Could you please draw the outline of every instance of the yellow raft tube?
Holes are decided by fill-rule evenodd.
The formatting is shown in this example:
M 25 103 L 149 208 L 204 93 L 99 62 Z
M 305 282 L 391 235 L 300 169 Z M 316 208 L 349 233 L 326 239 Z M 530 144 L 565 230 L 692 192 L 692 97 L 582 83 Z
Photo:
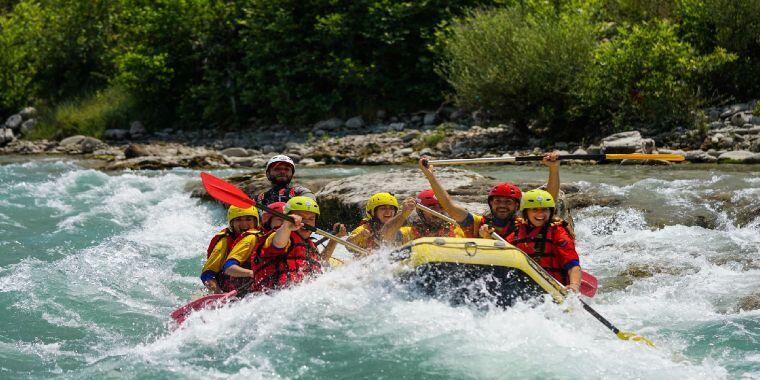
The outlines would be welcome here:
M 439 298 L 445 298 L 456 303 L 470 303 L 485 300 L 500 306 L 510 306 L 519 300 L 529 300 L 539 298 L 547 294 L 559 303 L 564 301 L 564 291 L 554 279 L 523 252 L 510 244 L 501 241 L 486 239 L 442 237 L 427 237 L 414 240 L 392 253 L 391 257 L 400 262 L 402 269 L 400 275 L 401 279 L 426 294 Z

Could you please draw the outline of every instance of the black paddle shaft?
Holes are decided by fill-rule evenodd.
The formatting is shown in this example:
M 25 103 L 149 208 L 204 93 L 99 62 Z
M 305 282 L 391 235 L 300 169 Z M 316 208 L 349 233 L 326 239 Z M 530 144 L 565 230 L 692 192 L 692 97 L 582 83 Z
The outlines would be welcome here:
M 257 202 L 253 204 L 257 208 L 265 212 L 267 212 L 282 219 L 295 223 L 293 218 L 285 214 L 279 212 Z M 312 232 L 318 233 L 317 227 L 305 224 L 304 223 L 303 228 Z
M 580 154 L 574 155 L 559 155 L 558 158 L 560 160 L 572 160 L 570 159 L 587 160 L 601 161 L 606 158 L 606 154 Z M 544 156 L 540 155 L 536 155 L 532 156 L 527 156 L 515 157 L 515 162 L 538 161 L 543 160 Z
M 602 316 L 582 300 L 578 300 L 582 303 L 584 309 L 587 311 L 599 321 L 611 330 L 613 333 L 618 334 L 619 330 L 610 322 L 607 319 Z

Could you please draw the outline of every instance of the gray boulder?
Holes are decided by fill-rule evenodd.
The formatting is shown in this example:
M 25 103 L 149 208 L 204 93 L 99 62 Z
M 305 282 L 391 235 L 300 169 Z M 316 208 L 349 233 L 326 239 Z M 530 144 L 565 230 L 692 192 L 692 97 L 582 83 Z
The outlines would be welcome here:
M 79 146 L 82 153 L 88 154 L 93 152 L 100 147 L 104 145 L 102 141 L 96 138 L 87 136 L 80 142 Z
M 741 127 L 746 124 L 751 124 L 752 118 L 752 114 L 745 112 L 739 112 L 730 117 L 732 118 L 730 120 L 734 126 Z
M 103 138 L 106 140 L 115 141 L 126 140 L 129 135 L 129 131 L 125 129 L 106 129 L 103 134 Z
M 232 147 L 222 150 L 221 153 L 222 155 L 230 157 L 248 157 L 249 155 L 248 151 L 246 149 L 238 147 Z
M 398 122 L 396 123 L 392 123 L 389 125 L 389 129 L 397 131 L 403 131 L 406 127 L 406 123 L 402 122 Z
M 22 115 L 18 114 L 14 114 L 7 119 L 5 123 L 5 127 L 10 129 L 14 131 L 18 130 L 21 125 L 23 121 Z
M 749 164 L 760 163 L 760 153 L 755 153 L 747 151 L 740 150 L 738 151 L 731 151 L 721 154 L 718 158 L 718 163 L 726 163 Z
M 434 112 L 429 112 L 424 115 L 423 124 L 424 125 L 435 125 L 438 120 L 437 114 Z
M 635 153 L 650 153 L 653 151 L 655 144 L 654 140 L 650 138 L 643 138 L 639 131 L 629 131 L 614 134 L 602 139 L 601 145 L 601 149 L 604 154 L 618 153 L 622 154 Z
M 32 132 L 36 127 L 37 123 L 36 119 L 29 119 L 25 121 L 21 125 L 20 129 L 20 133 L 25 136 Z
M 37 111 L 35 108 L 31 107 L 26 107 L 20 111 L 19 114 L 24 120 L 26 120 L 34 118 L 37 116 Z
M 73 136 L 67 137 L 60 141 L 59 146 L 64 147 L 70 147 L 77 146 L 87 137 L 83 135 L 75 135 Z
M 15 140 L 15 137 L 12 130 L 9 128 L 0 128 L 0 146 L 7 144 Z
M 333 131 L 339 129 L 344 126 L 344 122 L 338 118 L 332 118 L 330 119 L 321 121 L 316 123 L 314 126 L 315 129 L 320 130 Z
M 134 121 L 130 124 L 130 128 L 129 133 L 132 138 L 139 138 L 145 136 L 147 133 L 147 131 L 143 124 L 139 121 Z
M 365 122 L 361 116 L 357 116 L 349 119 L 345 122 L 346 127 L 352 129 L 359 129 L 365 126 Z
M 688 151 L 684 153 L 685 159 L 690 162 L 697 163 L 714 163 L 718 161 L 718 158 L 707 153 L 707 152 L 700 150 L 696 150 L 692 151 Z

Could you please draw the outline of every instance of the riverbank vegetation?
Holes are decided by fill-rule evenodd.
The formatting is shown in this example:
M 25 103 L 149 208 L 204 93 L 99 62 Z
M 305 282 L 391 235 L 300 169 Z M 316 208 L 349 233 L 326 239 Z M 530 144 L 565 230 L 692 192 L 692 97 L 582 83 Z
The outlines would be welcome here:
M 699 112 L 703 106 L 757 98 L 760 94 L 760 25 L 760 2 L 723 0 L 626 0 L 544 1 L 535 0 L 401 1 L 394 0 L 312 1 L 112 0 L 108 1 L 0 0 L 0 115 L 6 116 L 29 104 L 49 115 L 35 136 L 56 137 L 83 132 L 95 135 L 133 116 L 150 128 L 222 129 L 249 128 L 264 124 L 304 125 L 333 116 L 346 117 L 360 114 L 371 120 L 379 109 L 395 113 L 437 108 L 444 100 L 483 115 L 486 122 L 512 123 L 529 134 L 579 138 L 634 128 L 656 131 L 698 126 L 703 120 Z

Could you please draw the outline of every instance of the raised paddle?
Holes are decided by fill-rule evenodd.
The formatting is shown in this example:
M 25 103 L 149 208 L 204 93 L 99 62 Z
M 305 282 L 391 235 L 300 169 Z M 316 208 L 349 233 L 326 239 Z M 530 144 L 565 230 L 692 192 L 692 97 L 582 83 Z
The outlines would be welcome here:
M 448 216 L 427 207 L 419 203 L 416 203 L 416 207 L 420 210 L 429 213 L 434 216 L 439 218 L 449 223 L 449 224 L 456 225 L 458 224 L 454 219 Z
M 634 153 L 632 154 L 590 154 L 568 155 L 559 155 L 557 159 L 564 160 L 576 159 L 579 160 L 591 160 L 595 161 L 612 160 L 658 160 L 678 162 L 686 160 L 683 155 L 673 154 L 646 154 Z M 475 158 L 471 159 L 455 159 L 429 160 L 429 163 L 439 165 L 458 165 L 477 164 L 502 163 L 539 161 L 543 160 L 544 156 L 538 155 L 532 156 L 508 157 Z
M 204 186 L 209 195 L 221 202 L 239 207 L 246 208 L 253 206 L 280 218 L 294 223 L 293 218 L 254 201 L 246 194 L 234 185 L 210 174 L 203 172 L 201 178 Z M 357 245 L 348 241 L 342 239 L 328 232 L 310 225 L 303 225 L 304 229 L 317 233 L 364 255 L 369 255 L 369 252 Z
M 583 308 L 609 329 L 621 340 L 631 340 L 645 343 L 654 348 L 654 343 L 650 340 L 634 332 L 625 332 L 620 330 L 585 302 L 579 298 L 579 300 L 583 306 Z M 544 279 L 551 282 L 556 288 L 561 290 L 564 294 L 567 294 L 567 290 L 563 285 L 536 263 L 535 269 L 536 268 Z M 506 243 L 506 241 L 500 236 L 494 232 L 490 235 L 495 239 Z M 524 256 L 529 260 L 534 260 L 529 255 L 523 252 Z

